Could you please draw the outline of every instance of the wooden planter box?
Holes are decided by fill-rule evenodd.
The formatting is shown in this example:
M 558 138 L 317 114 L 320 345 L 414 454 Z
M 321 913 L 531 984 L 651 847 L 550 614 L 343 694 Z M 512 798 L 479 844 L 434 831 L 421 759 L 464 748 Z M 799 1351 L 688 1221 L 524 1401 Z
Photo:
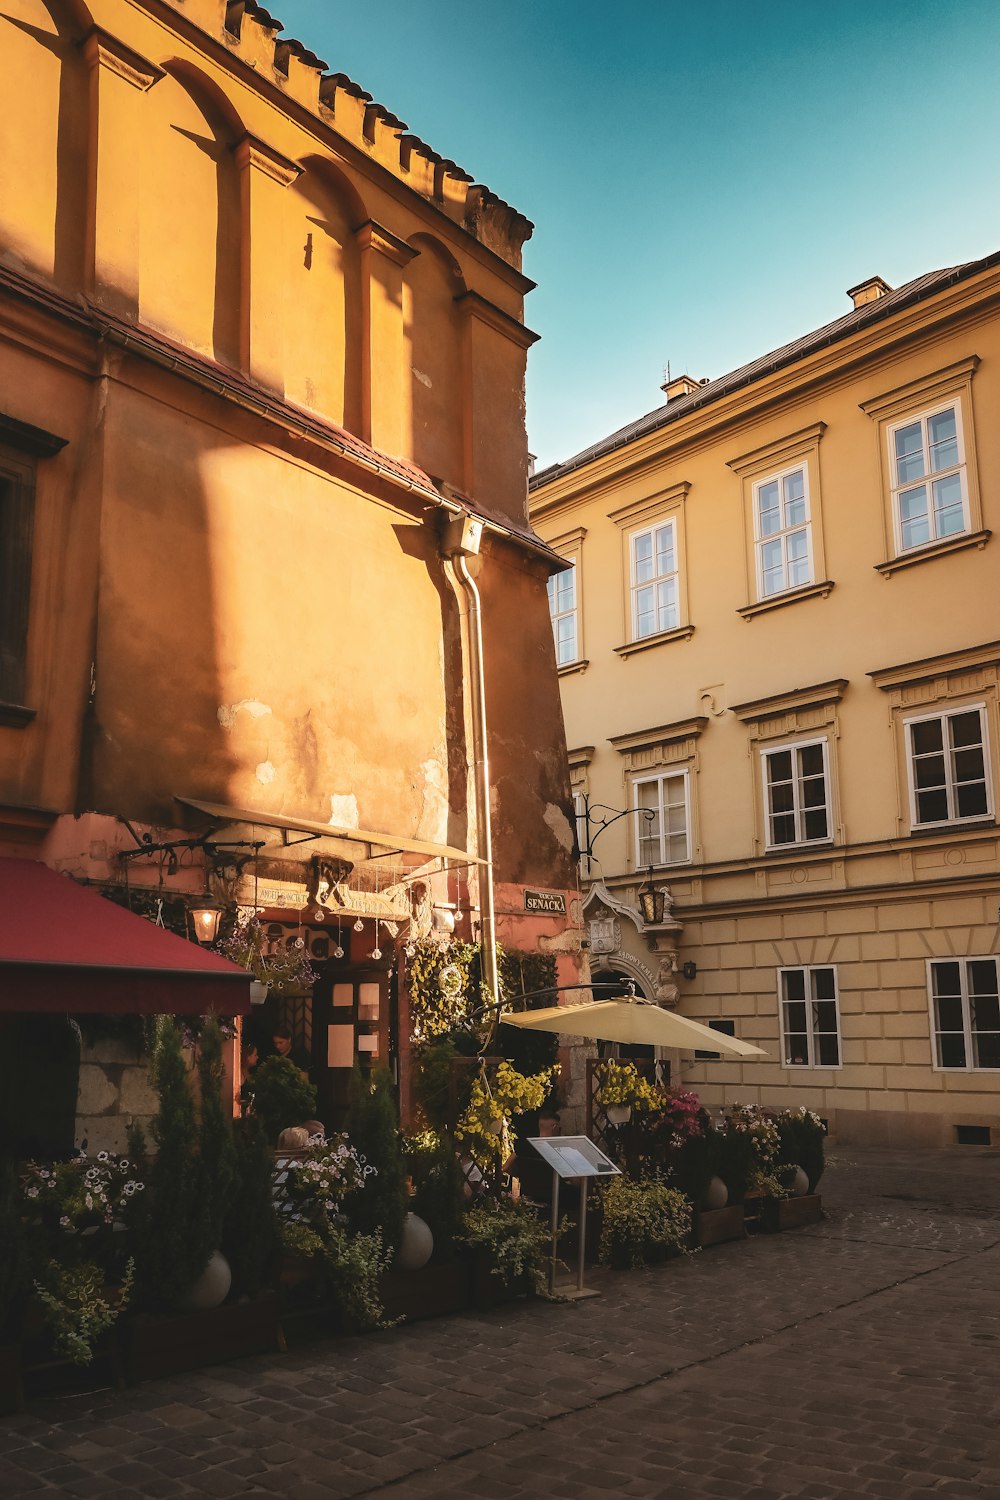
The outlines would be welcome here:
M 255 1354 L 283 1351 L 284 1341 L 278 1317 L 278 1302 L 272 1293 L 254 1299 L 226 1304 L 213 1310 L 160 1318 L 141 1316 L 129 1321 L 123 1331 L 127 1346 L 127 1368 L 131 1380 L 141 1380 L 174 1374 Z
M 0 1414 L 7 1414 L 20 1410 L 23 1404 L 23 1397 L 21 1383 L 21 1368 L 20 1349 L 18 1345 L 2 1345 L 0 1349 Z
M 380 1284 L 380 1295 L 387 1318 L 402 1318 L 409 1322 L 455 1313 L 467 1309 L 471 1300 L 470 1264 L 468 1258 L 437 1264 L 432 1262 L 417 1271 L 389 1270 L 383 1273 Z
M 482 1250 L 474 1250 L 471 1259 L 471 1299 L 474 1306 L 481 1310 L 490 1308 L 518 1297 L 527 1296 L 530 1290 L 527 1276 L 520 1277 L 508 1285 L 492 1271 L 493 1261 Z
M 743 1203 L 736 1203 L 720 1209 L 703 1211 L 695 1210 L 692 1228 L 694 1244 L 702 1248 L 747 1237 Z
M 775 1232 L 802 1227 L 820 1222 L 822 1218 L 821 1196 L 816 1193 L 803 1196 L 784 1199 L 765 1198 L 761 1204 L 760 1227 L 766 1232 Z

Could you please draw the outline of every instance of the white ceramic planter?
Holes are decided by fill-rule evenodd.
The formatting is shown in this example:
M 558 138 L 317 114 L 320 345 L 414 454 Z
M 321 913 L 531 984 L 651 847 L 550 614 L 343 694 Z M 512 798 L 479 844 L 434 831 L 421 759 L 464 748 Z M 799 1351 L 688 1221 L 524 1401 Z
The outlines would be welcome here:
M 728 1189 L 726 1184 L 719 1176 L 713 1176 L 709 1182 L 702 1200 L 701 1206 L 703 1210 L 708 1211 L 718 1210 L 726 1207 L 728 1202 Z
M 222 1305 L 228 1295 L 232 1281 L 231 1269 L 228 1261 L 219 1250 L 212 1253 L 204 1270 L 190 1289 L 178 1301 L 178 1310 L 194 1312 L 207 1311 Z
M 269 984 L 258 980 L 253 980 L 250 984 L 250 999 L 252 1005 L 261 1005 L 265 1003 L 269 992 Z
M 430 1259 L 434 1244 L 432 1231 L 425 1221 L 411 1211 L 405 1216 L 402 1241 L 394 1263 L 396 1268 L 407 1271 L 415 1271 L 421 1269 Z
M 604 1108 L 609 1123 L 614 1126 L 621 1126 L 629 1122 L 631 1115 L 631 1107 L 627 1105 L 608 1105 Z
M 791 1187 L 791 1192 L 793 1197 L 803 1197 L 808 1195 L 809 1191 L 809 1181 L 807 1173 L 801 1166 L 797 1166 L 795 1170 L 795 1175 Z

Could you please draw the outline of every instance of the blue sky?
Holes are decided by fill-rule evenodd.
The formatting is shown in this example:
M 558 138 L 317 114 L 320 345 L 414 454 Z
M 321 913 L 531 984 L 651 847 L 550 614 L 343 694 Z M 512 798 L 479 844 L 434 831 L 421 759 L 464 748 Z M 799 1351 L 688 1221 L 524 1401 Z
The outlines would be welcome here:
M 663 369 L 712 378 L 850 309 L 845 289 L 877 272 L 895 286 L 928 270 L 1000 249 L 1000 87 L 1000 3 L 992 0 L 651 0 L 596 4 L 596 0 L 369 0 L 364 7 L 333 0 L 283 0 L 277 10 L 287 29 L 364 86 L 422 137 L 528 216 L 537 226 L 525 253 L 525 271 L 540 284 L 526 302 L 526 322 L 543 336 L 528 358 L 528 441 L 542 464 L 564 458 L 659 404 Z

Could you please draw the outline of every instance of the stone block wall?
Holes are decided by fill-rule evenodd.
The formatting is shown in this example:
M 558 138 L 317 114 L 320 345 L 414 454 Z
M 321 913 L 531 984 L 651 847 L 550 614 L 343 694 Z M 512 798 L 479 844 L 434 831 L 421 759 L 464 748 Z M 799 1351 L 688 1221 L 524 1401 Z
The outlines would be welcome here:
M 129 1043 L 116 1040 L 102 1040 L 91 1045 L 81 1044 L 76 1117 L 76 1145 L 85 1147 L 91 1155 L 102 1150 L 126 1154 L 129 1127 L 134 1123 L 139 1125 L 148 1137 L 151 1122 L 157 1110 L 157 1099 L 149 1078 L 148 1059 Z

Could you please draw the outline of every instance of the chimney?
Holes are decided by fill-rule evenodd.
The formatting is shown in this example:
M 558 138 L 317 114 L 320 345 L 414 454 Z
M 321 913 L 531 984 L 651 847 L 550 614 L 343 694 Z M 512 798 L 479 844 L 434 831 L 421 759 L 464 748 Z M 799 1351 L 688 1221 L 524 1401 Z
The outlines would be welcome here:
M 847 295 L 852 298 L 855 310 L 879 299 L 890 293 L 894 289 L 881 276 L 874 276 L 847 290 Z
M 700 381 L 686 374 L 670 379 L 668 371 L 668 377 L 660 387 L 667 399 L 668 403 L 696 392 L 705 381 Z

